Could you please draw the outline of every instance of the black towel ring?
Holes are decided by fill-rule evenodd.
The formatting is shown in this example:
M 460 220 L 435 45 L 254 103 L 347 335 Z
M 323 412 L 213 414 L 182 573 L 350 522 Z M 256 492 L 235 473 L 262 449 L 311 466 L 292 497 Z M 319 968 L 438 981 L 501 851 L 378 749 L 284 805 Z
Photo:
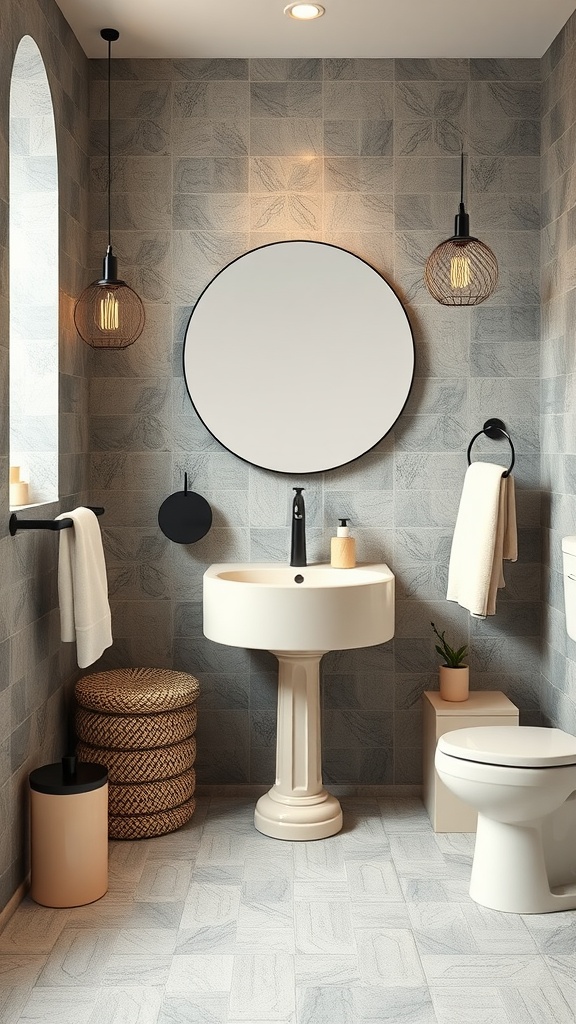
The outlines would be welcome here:
M 515 461 L 515 450 L 510 436 L 506 431 L 504 423 L 500 419 L 492 418 L 485 422 L 483 428 L 474 435 L 468 447 L 467 454 L 468 465 L 471 465 L 471 450 L 473 445 L 477 438 L 484 434 L 491 439 L 496 439 L 500 437 L 504 437 L 508 440 L 511 450 L 511 462 L 509 468 L 501 475 L 505 477 L 509 476 L 513 468 Z

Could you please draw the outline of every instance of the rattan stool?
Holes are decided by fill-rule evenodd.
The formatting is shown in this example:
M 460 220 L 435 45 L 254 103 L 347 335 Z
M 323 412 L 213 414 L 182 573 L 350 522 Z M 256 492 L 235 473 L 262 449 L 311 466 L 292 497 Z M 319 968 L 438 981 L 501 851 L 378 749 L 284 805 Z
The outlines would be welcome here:
M 197 719 L 196 702 L 199 692 L 199 683 L 195 677 L 187 673 L 165 669 L 117 669 L 85 676 L 76 683 L 76 730 L 78 738 L 77 755 L 83 760 L 106 765 L 109 776 L 109 837 L 120 839 L 135 839 L 164 834 L 180 827 L 191 817 L 194 807 L 196 741 L 194 735 Z

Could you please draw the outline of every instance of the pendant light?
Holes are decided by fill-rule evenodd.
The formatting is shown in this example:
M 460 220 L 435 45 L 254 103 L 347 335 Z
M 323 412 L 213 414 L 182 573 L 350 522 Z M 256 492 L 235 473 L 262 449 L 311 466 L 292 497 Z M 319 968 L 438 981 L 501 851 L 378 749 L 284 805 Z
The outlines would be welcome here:
M 79 334 L 85 342 L 94 348 L 123 349 L 135 342 L 142 332 L 146 320 L 143 305 L 137 294 L 122 280 L 118 278 L 117 260 L 112 251 L 111 234 L 111 43 L 119 38 L 119 32 L 114 29 L 101 29 L 100 36 L 108 42 L 108 103 L 107 126 L 108 169 L 107 178 L 108 244 L 103 263 L 103 277 L 86 288 L 77 301 L 74 310 L 74 321 Z
M 466 306 L 478 305 L 487 299 L 494 291 L 498 278 L 498 265 L 495 255 L 489 247 L 469 233 L 469 217 L 465 210 L 463 197 L 464 183 L 464 152 L 461 156 L 461 191 L 459 208 L 455 220 L 455 231 L 453 236 L 437 246 L 429 256 L 425 266 L 424 279 L 427 288 L 433 298 L 443 305 Z

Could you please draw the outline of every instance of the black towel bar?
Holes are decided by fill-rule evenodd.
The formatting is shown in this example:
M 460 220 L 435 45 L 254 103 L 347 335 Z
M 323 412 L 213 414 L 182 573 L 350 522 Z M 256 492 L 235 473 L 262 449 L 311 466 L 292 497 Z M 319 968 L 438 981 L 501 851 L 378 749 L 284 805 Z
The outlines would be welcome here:
M 499 418 L 491 418 L 485 422 L 483 428 L 474 435 L 470 442 L 467 452 L 467 457 L 468 465 L 471 465 L 471 450 L 473 445 L 477 438 L 484 434 L 491 439 L 496 439 L 503 437 L 507 439 L 510 445 L 511 451 L 511 462 L 509 468 L 501 475 L 505 477 L 509 476 L 513 468 L 515 461 L 515 452 L 512 440 L 505 428 L 505 424 Z
M 57 531 L 73 526 L 73 520 L 68 518 L 52 520 L 32 519 L 18 519 L 16 513 L 11 513 L 9 521 L 9 531 L 11 536 L 14 536 L 18 530 L 31 530 L 35 529 Z M 96 516 L 101 516 L 105 511 L 103 507 L 97 507 L 87 506 Z

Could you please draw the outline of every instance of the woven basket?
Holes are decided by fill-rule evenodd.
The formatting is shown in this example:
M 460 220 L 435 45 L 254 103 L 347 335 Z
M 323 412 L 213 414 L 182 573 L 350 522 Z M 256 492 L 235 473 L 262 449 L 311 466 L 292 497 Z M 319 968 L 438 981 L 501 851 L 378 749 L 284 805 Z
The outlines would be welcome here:
M 187 822 L 191 818 L 195 808 L 195 800 L 193 796 L 179 807 L 151 814 L 146 814 L 109 817 L 109 837 L 113 839 L 130 840 L 153 837 L 175 831 Z
M 185 803 L 193 796 L 195 789 L 195 771 L 190 769 L 180 775 L 175 777 L 150 783 L 116 784 L 109 784 L 109 815 L 132 815 L 151 814 L 175 808 Z
M 80 707 L 76 708 L 75 723 L 77 736 L 80 740 L 93 746 L 116 750 L 139 750 L 171 745 L 188 738 L 195 732 L 197 721 L 197 712 L 195 704 L 182 709 L 150 715 L 127 715 L 105 714 L 87 710 Z
M 119 783 L 151 782 L 171 778 L 179 775 L 193 767 L 196 754 L 196 739 L 192 737 L 179 743 L 142 751 L 118 751 L 92 746 L 82 742 L 77 745 L 77 756 L 79 760 L 102 764 L 107 767 L 110 783 Z
M 120 714 L 149 714 L 186 707 L 197 699 L 200 689 L 198 680 L 190 674 L 169 669 L 151 668 L 121 668 L 85 676 L 76 683 L 75 691 L 77 701 L 80 706 L 89 710 Z

